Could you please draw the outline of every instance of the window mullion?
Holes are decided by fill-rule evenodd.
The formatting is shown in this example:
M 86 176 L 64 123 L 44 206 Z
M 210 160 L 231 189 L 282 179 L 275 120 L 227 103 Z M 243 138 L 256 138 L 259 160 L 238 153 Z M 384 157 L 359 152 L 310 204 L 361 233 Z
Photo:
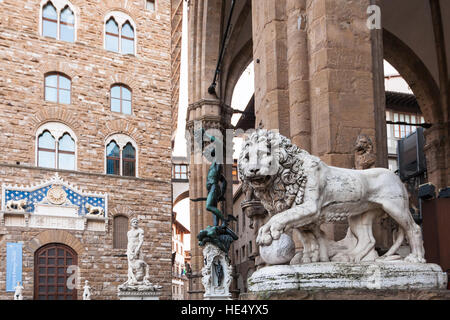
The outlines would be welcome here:
M 57 40 L 60 40 L 60 14 L 61 12 L 57 10 L 57 27 L 56 25 L 57 29 Z
M 59 141 L 55 139 L 55 159 L 56 157 L 55 162 L 55 169 L 59 169 Z
M 119 26 L 119 24 L 118 24 L 119 28 L 118 33 L 119 31 L 118 35 L 119 34 L 118 40 L 119 44 L 119 53 L 122 53 L 121 41 L 122 35 L 122 26 Z
M 121 85 L 120 87 L 120 113 L 123 113 L 122 102 L 123 97 L 122 94 L 123 87 Z
M 123 174 L 123 150 L 121 147 L 120 151 L 119 162 L 119 166 L 120 170 L 119 171 L 121 177 Z

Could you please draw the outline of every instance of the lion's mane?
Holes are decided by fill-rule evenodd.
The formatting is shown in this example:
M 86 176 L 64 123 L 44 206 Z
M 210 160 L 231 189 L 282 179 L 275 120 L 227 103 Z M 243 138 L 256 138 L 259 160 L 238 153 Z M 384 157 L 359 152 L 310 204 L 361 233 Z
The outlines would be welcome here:
M 276 174 L 268 188 L 263 190 L 255 190 L 256 197 L 260 199 L 264 207 L 271 215 L 279 213 L 288 209 L 294 205 L 299 205 L 303 203 L 303 199 L 307 178 L 304 172 L 305 157 L 312 157 L 309 153 L 292 144 L 290 140 L 276 132 L 263 129 L 257 129 L 246 140 L 243 148 L 240 154 L 238 168 L 239 177 L 242 181 L 246 181 L 245 171 L 243 167 L 244 159 L 250 144 L 266 143 L 270 146 L 271 154 L 278 162 L 279 166 Z

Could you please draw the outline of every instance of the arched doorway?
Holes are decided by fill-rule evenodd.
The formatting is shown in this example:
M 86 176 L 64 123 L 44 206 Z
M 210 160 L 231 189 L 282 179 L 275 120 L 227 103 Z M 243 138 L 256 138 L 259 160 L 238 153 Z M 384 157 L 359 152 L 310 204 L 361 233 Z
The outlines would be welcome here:
M 73 275 L 73 271 L 70 273 L 71 266 L 78 266 L 78 258 L 76 253 L 73 249 L 66 245 L 58 243 L 51 243 L 41 247 L 35 252 L 34 289 L 34 298 L 37 300 L 77 300 L 77 291 L 75 287 L 68 286 L 68 281 L 69 278 Z M 69 281 L 75 285 L 76 281 Z

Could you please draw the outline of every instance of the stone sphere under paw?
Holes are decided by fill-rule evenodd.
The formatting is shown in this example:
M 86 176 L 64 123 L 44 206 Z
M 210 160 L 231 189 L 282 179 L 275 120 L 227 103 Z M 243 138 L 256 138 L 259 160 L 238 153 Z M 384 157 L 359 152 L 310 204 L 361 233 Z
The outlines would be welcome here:
M 281 264 L 285 264 L 289 263 L 292 258 L 294 257 L 295 253 L 295 245 L 291 237 L 286 234 L 282 234 L 278 240 L 273 240 L 269 246 L 260 246 L 260 255 L 263 260 L 268 264 L 273 265 Z

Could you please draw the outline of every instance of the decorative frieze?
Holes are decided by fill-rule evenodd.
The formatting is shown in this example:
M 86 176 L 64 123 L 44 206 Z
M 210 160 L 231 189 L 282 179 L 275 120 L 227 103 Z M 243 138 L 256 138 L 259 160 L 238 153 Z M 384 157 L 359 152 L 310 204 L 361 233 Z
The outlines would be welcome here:
M 23 186 L 3 184 L 2 189 L 2 224 L 6 226 L 38 228 L 50 228 L 74 230 L 107 231 L 107 194 L 101 193 L 88 193 L 64 181 L 57 173 L 52 178 L 35 185 Z

